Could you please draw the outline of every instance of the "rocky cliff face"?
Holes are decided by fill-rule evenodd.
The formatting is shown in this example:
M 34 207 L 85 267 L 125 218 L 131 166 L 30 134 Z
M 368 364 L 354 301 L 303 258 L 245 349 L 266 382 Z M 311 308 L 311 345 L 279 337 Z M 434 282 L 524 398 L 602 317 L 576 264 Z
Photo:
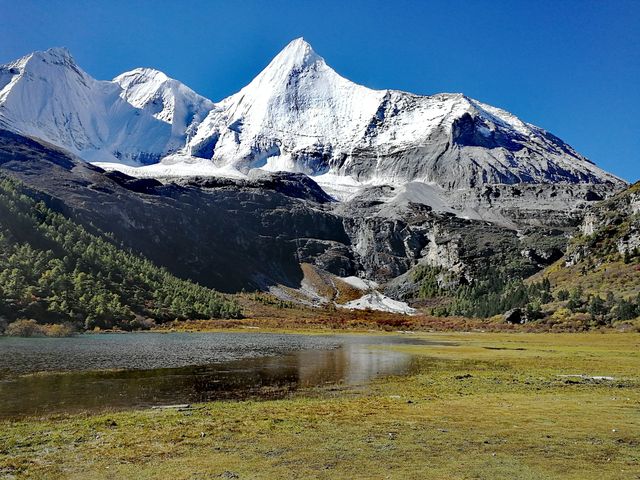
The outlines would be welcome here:
M 529 240 L 547 229 L 533 228 L 522 232 L 483 221 L 461 219 L 449 213 L 439 213 L 424 205 L 411 203 L 399 204 L 390 209 L 388 203 L 358 197 L 349 202 L 335 202 L 307 176 L 287 173 L 260 173 L 244 179 L 223 179 L 206 177 L 178 178 L 161 182 L 151 179 L 136 179 L 117 172 L 107 172 L 76 160 L 62 152 L 8 132 L 0 132 L 0 170 L 19 179 L 36 192 L 53 208 L 98 231 L 110 234 L 117 241 L 181 276 L 224 291 L 238 291 L 242 289 L 267 289 L 276 284 L 298 288 L 302 279 L 301 263 L 309 263 L 338 276 L 356 275 L 385 282 L 402 275 L 418 264 L 437 265 L 452 269 L 469 278 L 473 277 L 474 262 L 498 253 L 521 260 L 535 268 L 544 262 L 545 255 L 524 255 Z M 554 249 L 563 241 L 563 230 L 554 230 L 549 236 Z
M 563 259 L 540 273 L 536 278 L 548 278 L 555 291 L 571 292 L 574 297 L 574 311 L 582 306 L 584 311 L 594 295 L 604 300 L 614 298 L 619 299 L 614 302 L 609 301 L 604 314 L 619 320 L 627 320 L 638 314 L 632 312 L 623 313 L 625 306 L 619 302 L 620 298 L 636 303 L 640 288 L 640 183 L 636 183 L 628 189 L 608 199 L 591 206 L 586 213 L 583 220 L 568 243 L 566 253 Z
M 572 243 L 567 256 L 567 265 L 573 265 L 589 255 L 598 258 L 606 256 L 613 245 L 616 252 L 622 255 L 634 254 L 640 250 L 640 184 L 636 183 L 628 189 L 612 197 L 589 208 L 579 228 L 580 236 Z

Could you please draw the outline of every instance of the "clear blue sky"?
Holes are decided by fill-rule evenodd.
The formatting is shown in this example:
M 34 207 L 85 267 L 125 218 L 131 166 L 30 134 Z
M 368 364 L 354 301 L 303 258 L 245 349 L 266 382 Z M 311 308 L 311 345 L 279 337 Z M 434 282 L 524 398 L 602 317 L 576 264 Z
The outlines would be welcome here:
M 640 0 L 437 1 L 280 1 L 137 1 L 133 0 L 75 1 L 0 0 L 0 64 L 35 50 L 58 46 L 68 47 L 82 68 L 98 79 L 107 79 L 138 66 L 156 67 L 215 101 L 242 88 L 292 39 L 303 35 L 335 70 L 347 78 L 373 88 L 395 88 L 422 94 L 457 91 L 507 110 L 559 136 L 602 167 L 632 182 L 640 178 Z

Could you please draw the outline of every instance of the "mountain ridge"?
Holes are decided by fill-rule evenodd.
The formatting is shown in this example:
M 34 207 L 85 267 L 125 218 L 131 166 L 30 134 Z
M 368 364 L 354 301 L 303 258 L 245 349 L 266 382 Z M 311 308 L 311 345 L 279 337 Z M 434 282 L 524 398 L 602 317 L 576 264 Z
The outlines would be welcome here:
M 33 53 L 0 68 L 0 121 L 7 129 L 39 138 L 69 150 L 88 161 L 99 162 L 114 169 L 152 164 L 155 176 L 161 176 L 165 165 L 171 165 L 174 175 L 182 165 L 200 164 L 200 173 L 212 175 L 244 175 L 252 168 L 306 173 L 329 188 L 335 183 L 351 185 L 401 184 L 417 181 L 441 186 L 446 189 L 474 188 L 486 184 L 545 183 L 574 183 L 607 184 L 619 189 L 625 182 L 597 167 L 553 134 L 520 120 L 515 115 L 460 94 L 417 95 L 397 90 L 373 90 L 347 80 L 332 69 L 302 37 L 291 41 L 250 83 L 235 94 L 214 103 L 156 69 L 140 68 L 116 76 L 112 82 L 94 80 L 77 66 L 67 49 L 59 48 Z M 68 68 L 61 80 L 80 91 L 82 101 L 62 96 L 55 101 L 69 103 L 57 109 L 41 97 L 38 110 L 49 114 L 49 124 L 32 110 L 31 91 L 38 87 L 21 81 L 27 66 L 19 64 L 25 59 L 48 57 L 51 65 Z M 54 82 L 49 95 L 62 89 Z M 67 77 L 75 75 L 82 80 L 75 83 Z M 21 104 L 26 112 L 23 119 L 18 111 Z M 134 173 L 146 176 L 143 167 Z M 190 168 L 184 168 L 184 175 L 192 175 Z M 19 92 L 12 91 L 26 83 Z
M 95 80 L 80 68 L 66 48 L 55 48 L 42 52 L 34 52 L 6 65 L 0 66 L 0 125 L 14 132 L 43 140 L 69 151 L 86 161 L 104 161 L 135 165 L 154 163 L 167 154 L 178 149 L 186 137 L 187 125 L 180 126 L 173 116 L 171 122 L 158 118 L 151 112 L 130 103 L 118 82 Z M 176 88 L 181 95 L 173 94 L 174 103 L 183 106 L 189 104 L 190 97 L 193 102 L 208 106 L 208 101 L 177 82 L 167 78 L 170 88 Z

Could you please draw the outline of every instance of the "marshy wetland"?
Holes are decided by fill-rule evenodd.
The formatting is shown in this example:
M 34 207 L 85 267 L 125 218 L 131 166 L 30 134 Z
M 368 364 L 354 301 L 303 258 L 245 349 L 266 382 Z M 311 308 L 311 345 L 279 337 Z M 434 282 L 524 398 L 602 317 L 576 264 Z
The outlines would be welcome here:
M 640 335 L 631 333 L 545 334 L 448 333 L 405 335 L 396 343 L 397 335 L 362 335 L 363 340 L 358 347 L 338 346 L 340 335 L 299 336 L 299 342 L 320 342 L 322 347 L 289 351 L 283 355 L 310 355 L 297 365 L 298 372 L 316 353 L 349 350 L 393 352 L 408 361 L 399 371 L 372 368 L 381 374 L 349 381 L 330 375 L 323 382 L 311 382 L 304 388 L 291 388 L 273 398 L 255 396 L 193 403 L 192 408 L 180 410 L 156 410 L 140 405 L 135 408 L 91 411 L 73 414 L 47 413 L 0 420 L 0 478 L 161 478 L 184 479 L 217 478 L 322 478 L 548 479 L 634 479 L 640 476 Z M 251 359 L 230 359 L 232 363 L 279 357 L 275 354 Z M 50 374 L 26 374 L 34 378 Z

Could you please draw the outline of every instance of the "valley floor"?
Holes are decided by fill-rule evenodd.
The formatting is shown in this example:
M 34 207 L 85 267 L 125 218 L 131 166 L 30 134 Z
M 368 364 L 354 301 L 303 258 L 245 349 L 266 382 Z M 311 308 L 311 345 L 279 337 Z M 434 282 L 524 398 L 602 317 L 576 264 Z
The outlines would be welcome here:
M 505 322 L 502 316 L 486 319 L 459 317 L 438 317 L 419 312 L 415 315 L 409 315 L 372 310 L 351 310 L 340 308 L 313 308 L 287 302 L 283 302 L 271 295 L 263 294 L 244 293 L 228 296 L 241 305 L 244 315 L 242 319 L 222 319 L 177 321 L 156 325 L 153 330 L 164 331 L 210 331 L 259 329 L 263 331 L 309 330 L 315 333 L 319 331 L 337 332 L 342 331 L 381 331 L 394 332 L 401 331 L 424 332 L 459 332 L 480 331 L 497 332 L 572 332 L 579 331 L 573 323 L 535 321 L 523 324 L 513 324 Z M 635 322 L 624 326 L 600 327 L 604 332 L 619 329 L 629 331 L 640 332 L 640 323 Z
M 264 401 L 214 402 L 185 411 L 146 410 L 18 420 L 0 422 L 0 478 L 157 479 L 261 478 L 522 479 L 640 479 L 640 335 L 631 333 L 532 334 L 522 333 L 446 333 L 420 336 L 451 341 L 456 345 L 412 345 L 392 347 L 416 354 L 421 365 L 417 375 L 386 378 L 362 388 L 335 386 L 295 393 L 285 400 Z

